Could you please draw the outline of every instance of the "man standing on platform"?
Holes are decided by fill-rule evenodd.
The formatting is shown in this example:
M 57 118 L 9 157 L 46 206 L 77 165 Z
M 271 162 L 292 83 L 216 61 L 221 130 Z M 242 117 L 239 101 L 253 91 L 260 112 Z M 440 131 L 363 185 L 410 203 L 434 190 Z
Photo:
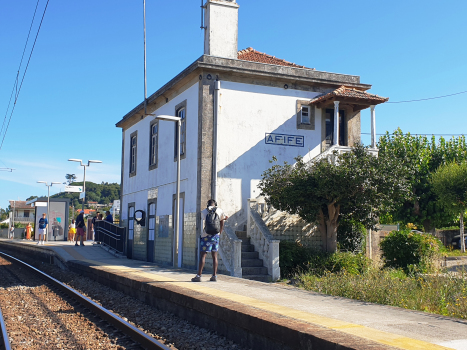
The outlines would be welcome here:
M 81 210 L 79 215 L 77 217 L 75 224 L 76 224 L 77 232 L 75 240 L 75 246 L 78 246 L 78 237 L 80 240 L 80 245 L 83 246 L 84 246 L 83 239 L 84 241 L 85 231 L 84 212 L 84 210 Z
M 110 212 L 111 211 L 106 211 L 106 216 L 105 221 L 112 223 L 113 223 L 113 218 Z
M 218 264 L 217 253 L 219 246 L 219 237 L 223 230 L 224 226 L 224 222 L 229 217 L 225 215 L 222 209 L 217 207 L 217 203 L 214 199 L 210 199 L 207 204 L 207 208 L 201 212 L 202 220 L 204 223 L 204 228 L 200 238 L 200 259 L 198 273 L 192 280 L 192 282 L 201 282 L 201 277 L 205 262 L 207 252 L 211 252 L 213 263 L 213 274 L 209 281 L 217 282 L 217 272 Z
M 46 213 L 43 213 L 41 219 L 39 219 L 39 228 L 38 233 L 39 237 L 38 238 L 39 240 L 37 244 L 39 245 L 40 244 L 44 245 L 45 237 L 47 233 L 48 223 L 48 221 L 46 217 Z
M 92 227 L 91 227 L 93 234 L 93 239 L 95 239 L 95 225 L 97 220 L 99 220 L 99 216 L 100 212 L 98 211 L 97 210 L 95 217 L 92 218 Z

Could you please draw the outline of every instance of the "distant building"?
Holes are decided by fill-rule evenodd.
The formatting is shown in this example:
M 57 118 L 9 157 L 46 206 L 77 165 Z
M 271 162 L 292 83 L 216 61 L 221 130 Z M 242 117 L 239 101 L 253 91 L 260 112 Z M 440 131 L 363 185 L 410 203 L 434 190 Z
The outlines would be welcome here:
M 9 201 L 12 214 L 12 218 L 15 223 L 33 223 L 34 219 L 35 207 L 31 204 L 26 204 L 26 201 L 14 200 Z
M 92 209 L 84 209 L 84 215 L 86 216 L 90 215 L 94 215 L 96 212 L 96 210 Z M 75 210 L 75 213 L 78 215 L 81 211 L 83 209 L 79 209 Z
M 122 131 L 121 198 L 121 224 L 128 228 L 128 257 L 191 268 L 197 266 L 198 238 L 202 230 L 200 212 L 205 208 L 208 199 L 214 198 L 229 217 L 226 224 L 229 232 L 243 228 L 247 221 L 248 198 L 256 198 L 260 193 L 257 186 L 264 171 L 271 167 L 270 161 L 274 155 L 281 164 L 285 161 L 292 163 L 297 155 L 309 160 L 331 150 L 345 151 L 360 141 L 361 127 L 360 110 L 372 108 L 372 146 L 375 147 L 375 106 L 388 100 L 366 92 L 372 86 L 360 82 L 360 76 L 324 72 L 286 61 L 250 48 L 237 51 L 238 25 L 238 5 L 235 0 L 207 0 L 205 7 L 205 33 L 204 54 L 147 99 L 147 115 L 142 101 L 116 124 Z M 176 190 L 177 130 L 173 122 L 156 120 L 153 115 L 170 115 L 181 117 L 180 153 L 181 169 L 180 236 L 174 237 L 174 225 Z M 228 270 L 228 259 L 232 260 L 232 235 L 222 235 L 220 254 Z M 135 210 L 145 210 L 147 222 L 145 226 L 136 225 L 134 218 Z

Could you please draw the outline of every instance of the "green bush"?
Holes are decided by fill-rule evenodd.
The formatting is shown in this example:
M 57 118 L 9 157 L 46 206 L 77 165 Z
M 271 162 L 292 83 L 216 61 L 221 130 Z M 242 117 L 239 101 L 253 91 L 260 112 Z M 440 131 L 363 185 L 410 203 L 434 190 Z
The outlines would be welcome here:
M 357 252 L 359 253 L 364 251 L 365 246 L 366 230 L 363 224 L 357 221 L 353 220 L 343 219 L 339 224 L 337 234 L 338 246 L 340 251 Z
M 281 241 L 279 245 L 279 257 L 281 272 L 282 277 L 287 277 L 294 273 L 298 269 L 302 269 L 306 267 L 308 262 L 311 255 L 311 249 L 298 242 Z
M 328 253 L 322 252 L 310 247 L 305 246 L 299 242 L 293 242 L 281 241 L 279 251 L 281 274 L 283 278 L 291 277 L 297 273 L 307 272 L 319 276 L 329 273 L 344 271 L 351 274 L 358 274 L 363 272 L 370 264 L 369 260 L 363 255 L 350 252 L 344 252 Z
M 0 229 L 7 229 L 9 225 L 6 223 L 2 223 L 4 224 L 0 224 Z
M 407 229 L 399 231 L 393 231 L 381 241 L 380 245 L 384 262 L 386 267 L 401 268 L 407 273 L 421 272 L 424 273 L 431 271 L 434 267 L 434 259 L 445 249 L 440 240 L 429 234 L 413 232 Z

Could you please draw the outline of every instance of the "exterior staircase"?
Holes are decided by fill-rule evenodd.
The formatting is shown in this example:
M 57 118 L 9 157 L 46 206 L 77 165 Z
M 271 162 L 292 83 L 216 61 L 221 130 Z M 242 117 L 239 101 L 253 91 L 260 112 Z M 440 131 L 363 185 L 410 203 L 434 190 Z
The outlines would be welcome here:
M 241 258 L 242 276 L 245 279 L 267 282 L 271 282 L 271 277 L 268 273 L 267 267 L 264 267 L 262 259 L 259 259 L 259 253 L 254 250 L 254 246 L 250 242 L 250 238 L 247 237 L 246 231 L 236 231 L 236 236 L 242 240 Z

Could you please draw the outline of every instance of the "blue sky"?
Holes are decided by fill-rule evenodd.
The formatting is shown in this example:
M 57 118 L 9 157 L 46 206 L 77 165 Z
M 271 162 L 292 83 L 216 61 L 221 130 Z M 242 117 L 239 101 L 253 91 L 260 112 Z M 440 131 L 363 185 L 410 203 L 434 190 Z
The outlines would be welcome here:
M 92 164 L 85 175 L 88 181 L 120 182 L 121 130 L 114 126 L 126 113 L 143 100 L 143 62 L 142 1 L 64 1 L 50 0 L 36 45 L 0 154 L 0 167 L 16 168 L 14 172 L 0 172 L 0 207 L 6 208 L 9 199 L 24 199 L 31 195 L 47 195 L 47 188 L 37 180 L 64 182 L 66 173 L 75 173 L 81 181 L 84 170 L 76 163 L 67 162 L 68 158 L 99 159 L 103 164 Z M 373 84 L 370 92 L 390 98 L 390 102 L 440 96 L 467 90 L 466 1 L 450 0 L 444 2 L 395 0 L 391 1 L 357 0 L 314 1 L 306 0 L 239 0 L 239 49 L 250 47 L 286 60 L 322 71 L 359 75 L 362 83 Z M 200 28 L 200 0 L 159 1 L 147 0 L 147 42 L 148 94 L 152 93 L 185 68 L 203 53 L 203 34 Z M 466 126 L 464 106 L 467 101 L 467 93 L 456 96 L 423 102 L 379 105 L 376 109 L 377 133 L 392 131 L 398 127 L 416 134 L 463 134 Z M 37 0 L 0 1 L 0 127 L 6 114 L 8 103 Z M 40 0 L 38 10 L 20 76 L 23 72 L 46 1 Z M 370 111 L 362 111 L 362 133 L 370 133 Z M 51 193 L 59 192 L 63 185 L 51 188 Z M 369 143 L 369 137 L 363 134 L 363 141 Z

